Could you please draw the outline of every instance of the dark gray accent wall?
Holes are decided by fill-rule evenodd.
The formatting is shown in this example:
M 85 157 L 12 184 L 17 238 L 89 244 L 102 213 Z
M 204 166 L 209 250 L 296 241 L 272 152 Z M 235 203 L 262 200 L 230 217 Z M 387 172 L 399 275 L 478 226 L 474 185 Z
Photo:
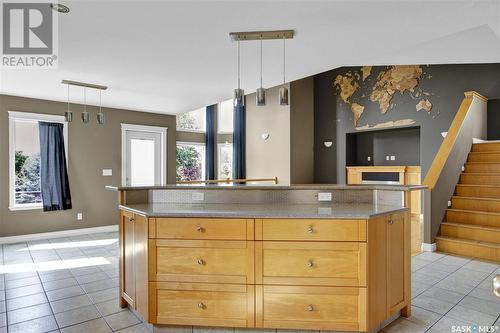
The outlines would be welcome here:
M 500 140 L 500 99 L 491 99 L 488 101 L 487 124 L 487 132 L 488 140 Z
M 500 97 L 500 64 L 459 64 L 457 65 L 423 65 L 424 77 L 419 86 L 423 91 L 431 93 L 427 98 L 432 102 L 433 108 L 430 114 L 424 111 L 417 112 L 415 106 L 419 102 L 406 94 L 402 97 L 397 91 L 393 99 L 395 107 L 384 114 L 380 112 L 378 103 L 371 102 L 369 98 L 373 85 L 379 73 L 389 67 L 379 66 L 373 67 L 371 75 L 351 99 L 365 106 L 364 112 L 357 126 L 371 125 L 405 119 L 414 119 L 416 123 L 411 126 L 419 126 L 421 130 L 420 157 L 423 180 L 443 140 L 441 133 L 447 131 L 464 97 L 464 92 L 474 90 L 492 99 Z M 319 74 L 314 77 L 315 109 L 315 183 L 346 183 L 346 134 L 356 132 L 350 107 L 340 99 L 339 92 L 334 86 L 334 80 L 338 74 L 344 74 L 350 71 L 360 71 L 360 67 L 344 67 Z M 323 140 L 334 140 L 334 146 L 329 149 L 324 147 Z
M 161 126 L 168 128 L 167 141 L 167 175 L 168 183 L 175 183 L 176 137 L 175 116 L 140 112 L 120 109 L 103 108 L 107 123 L 103 126 L 97 125 L 95 116 L 97 107 L 87 106 L 92 116 L 90 124 L 83 124 L 80 120 L 81 105 L 71 104 L 74 114 L 74 121 L 69 125 L 68 138 L 68 171 L 73 204 L 73 209 L 64 211 L 46 212 L 39 210 L 9 211 L 9 132 L 8 111 L 30 112 L 48 114 L 63 115 L 67 107 L 66 103 L 37 99 L 0 95 L 0 237 L 111 225 L 116 225 L 118 221 L 118 198 L 116 193 L 104 190 L 106 185 L 119 185 L 121 181 L 121 123 Z M 113 177 L 103 177 L 101 173 L 104 168 L 113 170 Z M 83 212 L 83 221 L 76 221 L 77 212 Z

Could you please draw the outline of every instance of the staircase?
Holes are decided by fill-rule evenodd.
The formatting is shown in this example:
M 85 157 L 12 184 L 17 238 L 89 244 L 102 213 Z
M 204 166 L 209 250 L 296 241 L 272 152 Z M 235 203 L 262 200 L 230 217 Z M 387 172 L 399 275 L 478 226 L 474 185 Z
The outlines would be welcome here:
M 444 252 L 490 260 L 500 261 L 500 142 L 489 142 L 485 143 L 473 144 L 472 150 L 469 154 L 465 168 L 456 187 L 455 193 L 451 200 L 451 208 L 447 209 L 444 221 L 441 225 L 440 236 L 436 237 L 437 250 Z

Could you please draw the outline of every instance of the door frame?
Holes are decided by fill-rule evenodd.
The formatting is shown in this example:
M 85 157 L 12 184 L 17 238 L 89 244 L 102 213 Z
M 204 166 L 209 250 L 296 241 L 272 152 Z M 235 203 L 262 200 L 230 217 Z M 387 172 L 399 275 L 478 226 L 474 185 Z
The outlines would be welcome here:
M 126 186 L 126 159 L 125 157 L 127 153 L 126 136 L 126 132 L 130 131 L 151 132 L 160 134 L 161 138 L 161 145 L 160 150 L 162 154 L 161 159 L 161 184 L 164 185 L 167 183 L 167 136 L 168 128 L 166 127 L 153 126 L 133 124 L 121 123 L 121 182 L 122 186 Z

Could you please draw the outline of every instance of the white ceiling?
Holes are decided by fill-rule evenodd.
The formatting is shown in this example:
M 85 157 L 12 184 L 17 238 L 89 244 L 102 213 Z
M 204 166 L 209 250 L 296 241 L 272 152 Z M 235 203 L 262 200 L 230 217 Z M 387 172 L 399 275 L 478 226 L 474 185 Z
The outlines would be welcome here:
M 59 16 L 59 66 L 57 70 L 0 70 L 0 93 L 64 101 L 66 100 L 66 87 L 59 82 L 63 79 L 90 82 L 110 86 L 103 96 L 103 104 L 110 107 L 173 114 L 181 113 L 230 98 L 236 83 L 236 44 L 227 37 L 230 31 L 294 29 L 297 37 L 287 43 L 287 82 L 345 65 L 500 62 L 500 2 L 496 0 L 464 1 L 403 0 L 395 1 L 305 1 L 80 1 L 61 1 L 72 9 L 69 14 Z M 242 60 L 242 86 L 248 94 L 258 87 L 259 42 L 245 42 L 241 44 Z M 280 41 L 264 41 L 264 87 L 279 85 L 282 78 L 282 45 Z M 74 88 L 71 93 L 71 101 L 82 102 L 82 92 Z M 89 91 L 88 100 L 92 105 L 98 102 L 97 94 Z

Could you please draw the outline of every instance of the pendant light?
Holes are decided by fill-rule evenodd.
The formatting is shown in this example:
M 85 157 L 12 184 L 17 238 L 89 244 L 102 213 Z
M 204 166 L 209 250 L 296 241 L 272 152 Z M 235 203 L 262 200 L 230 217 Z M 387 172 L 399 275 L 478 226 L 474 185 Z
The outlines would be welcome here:
M 238 71 L 237 69 L 238 74 L 237 89 L 234 89 L 233 104 L 234 107 L 239 106 L 244 106 L 245 99 L 244 96 L 244 90 L 240 88 L 240 42 L 238 39 L 237 46 L 237 50 L 238 62 L 237 60 L 238 67 Z
M 265 106 L 266 104 L 266 92 L 264 88 L 262 86 L 263 78 L 262 80 L 263 64 L 263 45 L 262 36 L 261 34 L 260 43 L 260 88 L 257 89 L 256 94 L 256 105 L 259 106 Z
M 105 121 L 104 112 L 103 114 L 102 107 L 102 90 L 99 90 L 99 111 L 97 114 L 97 123 L 100 125 L 104 125 Z
M 70 86 L 71 85 L 67 84 L 67 110 L 65 113 L 65 118 L 68 123 L 72 122 L 73 120 L 73 113 L 70 109 Z
M 86 87 L 84 87 L 84 110 L 81 114 L 81 118 L 83 123 L 89 123 L 90 119 L 90 115 L 88 111 L 87 112 L 86 97 Z
M 288 90 L 285 86 L 286 83 L 285 78 L 285 36 L 283 36 L 283 85 L 284 86 L 279 89 L 279 104 L 283 106 L 285 106 L 289 104 L 289 97 Z

